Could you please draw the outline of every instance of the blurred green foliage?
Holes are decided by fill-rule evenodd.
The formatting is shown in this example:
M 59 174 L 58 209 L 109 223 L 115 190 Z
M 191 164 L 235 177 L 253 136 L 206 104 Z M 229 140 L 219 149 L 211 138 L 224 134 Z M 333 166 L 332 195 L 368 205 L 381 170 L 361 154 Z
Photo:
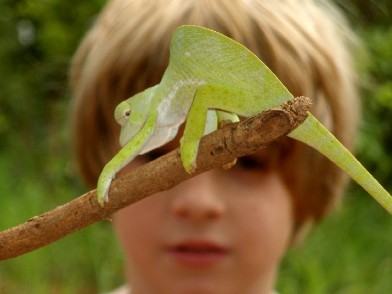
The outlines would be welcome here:
M 355 0 L 350 1 L 336 0 L 337 4 L 341 6 L 350 19 L 353 26 L 360 37 L 363 41 L 367 55 L 360 55 L 358 61 L 359 67 L 364 70 L 360 73 L 360 84 L 362 88 L 363 104 L 363 120 L 357 146 L 358 156 L 364 164 L 379 181 L 390 190 L 392 189 L 392 155 L 390 151 L 392 146 L 392 33 L 392 0 L 367 1 Z
M 61 204 L 82 193 L 84 189 L 77 177 L 71 158 L 68 114 L 70 105 L 67 77 L 71 57 L 83 35 L 92 23 L 105 1 L 101 0 L 80 1 L 40 0 L 0 0 L 0 231 L 15 225 L 37 214 Z M 392 227 L 390 217 L 364 192 L 353 185 L 346 198 L 344 206 L 311 234 L 306 245 L 292 250 L 284 262 L 278 288 L 283 293 L 386 293 L 386 289 L 391 289 L 392 261 L 392 238 L 389 233 Z M 21 257 L 0 263 L 0 293 L 94 293 L 114 287 L 122 281 L 121 254 L 107 223 L 95 225 L 47 247 Z M 392 127 L 392 0 L 370 1 L 353 0 L 336 2 L 345 11 L 359 36 L 363 38 L 368 54 L 359 57 L 364 116 L 358 143 L 358 157 L 387 188 L 392 191 Z
M 363 89 L 364 95 L 364 121 L 358 147 L 362 158 L 372 170 L 376 177 L 390 187 L 392 187 L 392 157 L 391 153 L 392 141 L 392 46 L 392 26 L 387 27 L 379 26 L 371 30 L 367 28 L 362 31 L 362 36 L 367 42 L 368 51 L 371 56 Z
M 89 26 L 95 14 L 105 1 L 99 0 L 85 2 L 77 1 L 61 1 L 49 0 L 45 1 L 13 0 L 0 0 L 0 77 L 0 138 L 1 148 L 16 149 L 29 147 L 29 152 L 40 154 L 49 142 L 41 139 L 51 137 L 52 141 L 60 141 L 55 138 L 63 132 L 59 126 L 67 115 L 67 75 L 70 59 L 82 35 Z

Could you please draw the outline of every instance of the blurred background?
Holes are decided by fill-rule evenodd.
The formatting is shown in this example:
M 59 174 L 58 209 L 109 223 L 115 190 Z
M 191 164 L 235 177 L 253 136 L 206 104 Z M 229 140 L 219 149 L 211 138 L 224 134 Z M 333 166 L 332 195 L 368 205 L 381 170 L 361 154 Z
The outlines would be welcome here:
M 70 59 L 83 35 L 92 23 L 106 1 L 100 0 L 79 1 L 73 0 L 0 0 L 0 231 L 23 222 L 31 217 L 64 203 L 85 192 L 85 188 L 79 180 L 71 157 L 69 120 L 70 96 L 68 88 L 68 71 Z M 392 286 L 392 218 L 374 200 L 355 184 L 351 184 L 342 206 L 309 235 L 304 245 L 291 250 L 283 263 L 277 289 L 281 293 L 345 293 L 390 293 Z M 123 282 L 121 253 L 114 239 L 109 222 L 101 222 L 39 250 L 11 260 L 0 262 L 0 293 L 8 294 L 41 293 L 97 293 L 114 288 Z M 388 191 L 392 191 L 392 69 L 392 0 L 366 1 L 359 0 L 345 1 L 335 1 L 347 14 L 354 29 L 363 40 L 366 52 L 357 56 L 360 72 L 364 115 L 357 147 L 358 158 L 382 184 Z

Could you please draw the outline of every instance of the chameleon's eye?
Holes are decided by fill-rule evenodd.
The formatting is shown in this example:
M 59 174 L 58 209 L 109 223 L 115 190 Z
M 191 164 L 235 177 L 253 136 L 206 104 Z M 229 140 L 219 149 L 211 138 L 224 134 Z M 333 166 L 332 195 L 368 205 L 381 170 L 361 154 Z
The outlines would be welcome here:
M 130 110 L 125 110 L 124 113 L 124 117 L 128 118 L 130 116 L 131 112 Z

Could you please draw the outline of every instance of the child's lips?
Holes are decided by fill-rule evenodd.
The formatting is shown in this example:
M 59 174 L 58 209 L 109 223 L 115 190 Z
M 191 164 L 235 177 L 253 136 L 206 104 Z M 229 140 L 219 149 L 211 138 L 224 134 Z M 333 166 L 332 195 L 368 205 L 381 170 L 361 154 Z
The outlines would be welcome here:
M 214 242 L 209 241 L 205 240 L 186 240 L 168 247 L 167 251 L 172 259 L 184 266 L 191 267 L 197 267 L 210 266 L 216 264 L 221 261 L 228 256 L 229 252 L 227 248 Z

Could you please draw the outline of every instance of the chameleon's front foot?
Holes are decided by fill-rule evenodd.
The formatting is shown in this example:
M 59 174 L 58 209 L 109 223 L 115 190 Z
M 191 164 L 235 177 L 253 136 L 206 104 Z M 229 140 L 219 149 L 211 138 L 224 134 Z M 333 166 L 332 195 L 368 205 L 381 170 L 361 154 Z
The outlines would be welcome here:
M 105 206 L 103 205 L 109 201 L 109 189 L 112 181 L 114 177 L 114 175 L 110 174 L 108 174 L 103 171 L 100 176 L 98 181 L 97 188 L 97 200 L 100 206 L 103 207 Z

